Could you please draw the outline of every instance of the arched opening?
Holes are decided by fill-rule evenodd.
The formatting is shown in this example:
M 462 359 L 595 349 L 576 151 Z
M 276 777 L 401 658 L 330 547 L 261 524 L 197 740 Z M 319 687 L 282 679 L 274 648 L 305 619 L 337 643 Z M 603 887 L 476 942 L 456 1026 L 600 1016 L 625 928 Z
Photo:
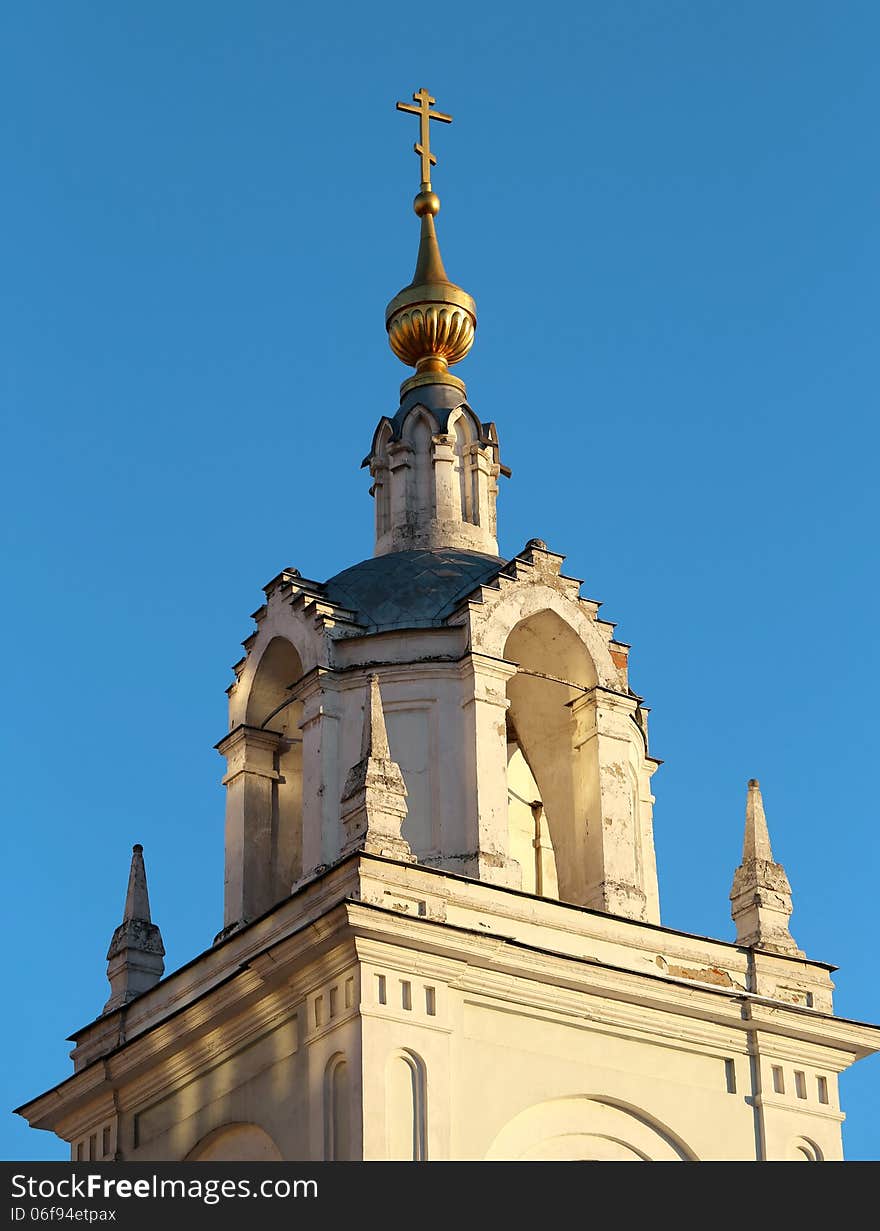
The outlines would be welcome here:
M 597 682 L 594 663 L 579 637 L 557 613 L 545 608 L 517 624 L 507 638 L 503 657 L 518 664 L 517 672 L 508 682 L 508 819 L 511 856 L 522 865 L 522 887 L 528 891 L 584 904 L 588 882 L 586 836 L 588 787 L 582 767 L 575 765 L 574 726 L 569 705 Z
M 393 1161 L 423 1161 L 427 1159 L 426 1111 L 426 1087 L 424 1062 L 414 1053 L 405 1048 L 389 1057 L 386 1073 L 386 1157 Z
M 185 1158 L 184 1162 L 282 1162 L 282 1155 L 271 1136 L 257 1124 L 239 1122 L 224 1125 L 214 1130 L 201 1139 Z
M 559 898 L 559 890 L 555 854 L 543 798 L 525 756 L 513 723 L 508 715 L 507 770 L 509 855 L 522 869 L 521 889 L 542 896 Z
M 246 725 L 278 732 L 281 738 L 274 756 L 277 778 L 272 784 L 270 804 L 271 812 L 271 845 L 276 902 L 288 895 L 292 885 L 302 876 L 302 734 L 299 728 L 302 718 L 302 702 L 291 698 L 290 687 L 303 676 L 302 662 L 294 646 L 283 637 L 275 637 L 262 654 L 250 691 L 246 713 Z

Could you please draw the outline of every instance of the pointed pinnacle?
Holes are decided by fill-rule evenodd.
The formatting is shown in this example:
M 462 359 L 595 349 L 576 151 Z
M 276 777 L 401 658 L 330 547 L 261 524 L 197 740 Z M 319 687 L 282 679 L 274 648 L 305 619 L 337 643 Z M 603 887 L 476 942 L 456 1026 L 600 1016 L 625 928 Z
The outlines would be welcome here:
M 123 919 L 123 923 L 134 920 L 151 923 L 150 909 L 143 853 L 143 848 L 141 844 L 134 844 L 132 851 L 132 856 Z
M 752 858 L 773 863 L 773 858 L 768 828 L 758 779 L 749 780 L 746 808 L 746 818 L 743 851 L 743 863 Z
M 449 282 L 442 260 L 433 217 L 429 212 L 421 216 L 421 233 L 416 268 L 411 285 L 416 286 L 441 282 Z
M 362 760 L 369 757 L 379 760 L 390 760 L 390 754 L 384 715 L 379 687 L 379 678 L 377 674 L 372 674 L 369 681 L 367 702 L 364 713 L 364 724 L 361 753 Z

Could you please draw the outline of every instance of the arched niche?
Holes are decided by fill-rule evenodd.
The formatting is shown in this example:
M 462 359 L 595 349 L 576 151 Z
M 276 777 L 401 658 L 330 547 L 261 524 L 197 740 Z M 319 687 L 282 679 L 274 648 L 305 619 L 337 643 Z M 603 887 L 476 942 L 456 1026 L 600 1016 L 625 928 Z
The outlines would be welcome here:
M 295 647 L 285 637 L 274 637 L 266 647 L 259 661 L 248 696 L 245 720 L 248 726 L 268 729 L 281 735 L 273 766 L 279 776 L 272 784 L 270 806 L 271 844 L 276 900 L 288 895 L 292 885 L 302 876 L 302 734 L 299 728 L 302 720 L 302 702 L 293 698 L 290 689 L 303 675 L 302 661 Z
M 376 533 L 377 539 L 389 532 L 391 528 L 391 477 L 389 467 L 388 451 L 392 436 L 392 426 L 386 421 L 380 428 L 377 434 L 372 463 L 372 473 L 374 482 L 373 491 L 375 501 Z
M 453 464 L 454 486 L 462 520 L 475 525 L 479 525 L 479 493 L 477 488 L 478 474 L 473 464 L 472 447 L 478 438 L 473 418 L 465 410 L 459 409 L 451 414 L 448 421 L 447 430 L 453 441 Z
M 554 610 L 542 609 L 531 614 L 514 626 L 504 646 L 503 658 L 517 664 L 517 671 L 507 683 L 509 837 L 512 854 L 523 867 L 523 888 L 584 905 L 588 880 L 586 837 L 587 788 L 583 766 L 575 764 L 574 729 L 569 703 L 595 684 L 597 675 L 592 659 L 577 633 Z M 527 809 L 533 825 L 531 851 L 523 833 L 528 824 Z M 534 799 L 526 796 L 534 788 Z
M 271 1136 L 257 1124 L 246 1122 L 235 1122 L 218 1127 L 200 1140 L 183 1161 L 189 1162 L 282 1162 L 281 1153 Z
M 406 504 L 407 514 L 416 523 L 422 523 L 436 516 L 436 494 L 433 467 L 433 437 L 437 429 L 436 421 L 422 408 L 417 408 L 407 418 L 404 429 L 404 439 L 411 449 L 410 464 L 407 473 L 408 490 Z
M 326 1064 L 324 1079 L 324 1117 L 325 1161 L 349 1161 L 353 1159 L 351 1126 L 352 1110 L 351 1067 L 343 1053 L 335 1053 Z
M 816 1162 L 825 1160 L 823 1154 L 819 1146 L 813 1141 L 805 1137 L 797 1137 L 790 1143 L 787 1153 L 790 1161 L 807 1162 Z
M 393 1161 L 425 1161 L 427 1157 L 426 1077 L 424 1061 L 417 1054 L 406 1048 L 393 1053 L 389 1058 L 386 1067 L 386 1158 Z
M 599 1096 L 578 1095 L 545 1101 L 526 1108 L 511 1119 L 496 1136 L 485 1156 L 489 1161 L 576 1160 L 683 1161 L 696 1159 L 694 1152 L 671 1130 L 641 1109 Z

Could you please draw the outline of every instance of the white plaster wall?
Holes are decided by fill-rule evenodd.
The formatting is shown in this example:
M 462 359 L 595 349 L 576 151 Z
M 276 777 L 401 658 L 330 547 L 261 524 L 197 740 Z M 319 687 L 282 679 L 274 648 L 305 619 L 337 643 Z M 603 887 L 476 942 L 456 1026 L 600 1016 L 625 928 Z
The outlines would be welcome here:
M 120 1091 L 120 1104 L 137 1103 L 120 1117 L 120 1146 L 126 1161 L 143 1162 L 185 1159 L 208 1135 L 230 1124 L 254 1124 L 271 1138 L 283 1158 L 308 1157 L 308 1136 L 309 1108 L 306 1060 L 298 1045 L 298 1022 L 294 1017 L 249 1048 L 169 1090 L 165 1089 L 152 1098 L 134 1088 Z M 252 1143 L 246 1138 L 244 1148 L 250 1150 Z
M 428 863 L 445 862 L 442 855 L 464 849 L 465 821 L 469 809 L 461 769 L 461 686 L 456 663 L 429 662 L 390 664 L 345 674 L 338 694 L 340 702 L 340 745 L 337 773 L 326 789 L 339 800 L 348 771 L 360 758 L 364 701 L 370 670 L 378 673 L 391 755 L 401 769 L 407 789 L 408 814 L 403 831 L 420 861 Z
M 256 1124 L 288 1159 L 322 1159 L 327 1149 L 328 1067 L 344 1056 L 350 1071 L 349 1139 L 352 1156 L 379 1159 L 403 1154 L 414 1113 L 390 1060 L 403 1054 L 417 1059 L 424 1072 L 423 1125 L 427 1159 L 564 1158 L 833 1159 L 842 1156 L 836 1073 L 873 1046 L 878 1032 L 806 1007 L 799 997 L 831 996 L 824 968 L 574 908 L 406 864 L 364 858 L 361 876 L 350 861 L 230 941 L 130 1005 L 129 1038 L 121 1049 L 98 1022 L 94 1040 L 80 1044 L 111 1051 L 107 1065 L 89 1065 L 40 1111 L 72 1146 L 107 1134 L 126 1160 L 180 1160 L 224 1126 Z M 746 986 L 752 966 L 763 966 L 764 994 L 755 997 Z
M 529 1132 L 509 1133 L 510 1126 L 525 1113 L 555 1101 L 575 1099 L 581 1101 L 580 1133 L 597 1131 L 593 1102 L 611 1104 L 627 1110 L 627 1117 L 615 1117 L 614 1136 L 625 1145 L 642 1151 L 650 1158 L 751 1158 L 755 1156 L 754 1116 L 742 1097 L 726 1093 L 724 1055 L 701 1055 L 697 1050 L 610 1034 L 583 1023 L 555 1021 L 494 1006 L 489 1002 L 470 999 L 460 1006 L 462 1044 L 455 1079 L 459 1098 L 478 1080 L 482 1091 L 480 1106 L 469 1105 L 469 1114 L 458 1119 L 453 1144 L 454 1156 L 470 1158 L 520 1158 L 540 1151 L 542 1144 L 562 1132 L 574 1132 L 579 1117 L 543 1115 L 528 1123 Z M 507 1079 L 510 1072 L 518 1073 L 515 1084 Z

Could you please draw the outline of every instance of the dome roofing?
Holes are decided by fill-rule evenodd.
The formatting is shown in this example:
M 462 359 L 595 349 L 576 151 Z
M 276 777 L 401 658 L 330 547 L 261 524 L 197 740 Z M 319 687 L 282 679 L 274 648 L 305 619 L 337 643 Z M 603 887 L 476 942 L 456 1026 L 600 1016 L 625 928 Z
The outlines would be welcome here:
M 323 591 L 331 601 L 357 612 L 359 621 L 375 630 L 439 626 L 471 590 L 495 577 L 506 562 L 500 557 L 450 548 L 446 549 L 398 551 L 371 558 L 342 571 L 324 583 Z

